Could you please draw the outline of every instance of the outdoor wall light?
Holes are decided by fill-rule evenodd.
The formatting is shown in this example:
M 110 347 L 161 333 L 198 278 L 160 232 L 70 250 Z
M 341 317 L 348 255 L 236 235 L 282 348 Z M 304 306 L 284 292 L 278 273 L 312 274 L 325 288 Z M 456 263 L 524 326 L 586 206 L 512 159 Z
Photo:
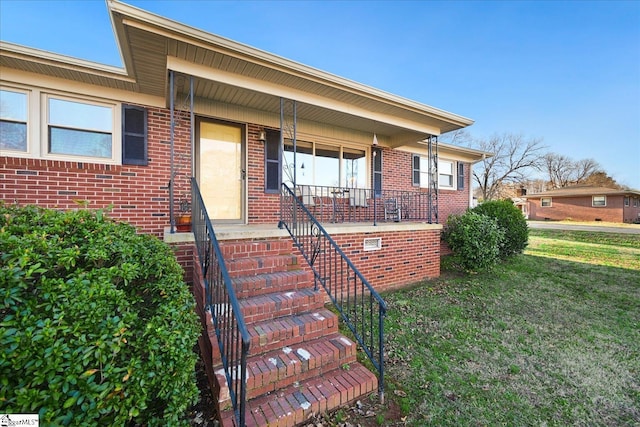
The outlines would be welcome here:
M 265 144 L 267 139 L 266 135 L 266 131 L 264 129 L 259 131 L 258 141 L 264 144 L 264 142 Z

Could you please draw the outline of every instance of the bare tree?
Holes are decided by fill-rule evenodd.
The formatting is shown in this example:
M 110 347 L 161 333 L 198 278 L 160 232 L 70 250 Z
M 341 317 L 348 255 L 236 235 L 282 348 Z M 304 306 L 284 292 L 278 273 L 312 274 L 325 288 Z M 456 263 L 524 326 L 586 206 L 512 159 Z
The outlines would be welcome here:
M 480 162 L 475 165 L 473 171 L 473 177 L 479 186 L 484 200 L 492 200 L 501 196 L 501 187 L 506 184 L 520 183 L 528 180 L 530 175 L 542 165 L 542 152 L 546 147 L 542 145 L 542 139 L 528 138 L 518 134 L 505 133 L 500 135 L 495 135 L 487 139 L 474 139 L 471 145 L 485 152 L 493 153 L 493 156 L 487 156 Z
M 583 183 L 592 175 L 602 171 L 600 166 L 594 159 L 586 159 L 575 161 L 565 156 L 553 153 L 547 153 L 543 158 L 545 168 L 547 173 L 551 188 L 560 188 Z

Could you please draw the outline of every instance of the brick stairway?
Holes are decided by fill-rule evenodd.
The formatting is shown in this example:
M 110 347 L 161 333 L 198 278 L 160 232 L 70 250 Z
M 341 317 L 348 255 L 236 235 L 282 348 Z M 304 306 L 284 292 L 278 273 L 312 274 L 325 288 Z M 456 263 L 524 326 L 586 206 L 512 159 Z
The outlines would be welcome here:
M 220 242 L 227 267 L 234 284 L 251 339 L 251 343 L 247 365 L 247 401 L 246 426 L 294 426 L 305 422 L 313 415 L 334 409 L 377 390 L 377 377 L 356 361 L 356 344 L 338 332 L 338 317 L 324 307 L 324 293 L 314 291 L 313 276 L 302 257 L 293 253 L 291 239 L 229 241 Z M 228 389 L 221 366 L 214 368 L 218 387 L 220 409 L 229 407 Z M 227 408 L 221 415 L 223 426 L 235 426 L 232 411 Z

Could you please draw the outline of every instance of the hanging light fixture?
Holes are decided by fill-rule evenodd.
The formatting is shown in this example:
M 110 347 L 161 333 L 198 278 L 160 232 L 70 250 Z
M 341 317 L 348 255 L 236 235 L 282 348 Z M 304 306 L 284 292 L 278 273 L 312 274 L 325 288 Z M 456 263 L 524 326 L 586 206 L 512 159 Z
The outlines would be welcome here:
M 378 146 L 378 142 L 376 133 L 374 131 L 372 145 L 373 147 L 377 147 Z

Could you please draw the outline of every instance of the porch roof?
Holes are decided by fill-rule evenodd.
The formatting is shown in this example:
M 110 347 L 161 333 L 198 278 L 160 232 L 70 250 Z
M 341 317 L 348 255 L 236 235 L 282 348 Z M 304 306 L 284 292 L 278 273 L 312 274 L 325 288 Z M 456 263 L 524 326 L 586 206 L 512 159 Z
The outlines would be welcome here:
M 430 135 L 437 135 L 471 125 L 473 120 L 352 81 L 219 36 L 208 33 L 114 0 L 106 0 L 123 62 L 124 67 L 112 67 L 7 43 L 0 44 L 0 65 L 15 69 L 158 97 L 164 100 L 168 99 L 168 69 L 196 77 L 194 90 L 196 98 L 222 103 L 271 114 L 279 114 L 281 97 L 298 101 L 298 118 L 314 122 L 371 133 L 376 132 L 382 145 L 397 147 L 421 140 Z

